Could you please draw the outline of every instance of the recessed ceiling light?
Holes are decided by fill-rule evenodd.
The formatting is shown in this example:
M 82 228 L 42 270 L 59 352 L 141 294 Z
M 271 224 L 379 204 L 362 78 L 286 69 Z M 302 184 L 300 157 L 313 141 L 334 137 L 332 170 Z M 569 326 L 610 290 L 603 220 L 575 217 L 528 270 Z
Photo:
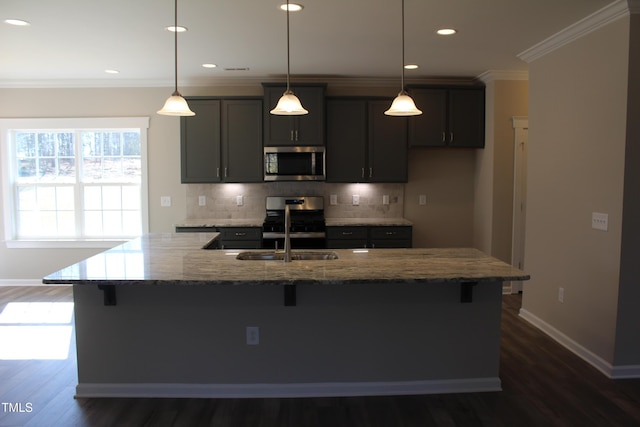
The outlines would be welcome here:
M 105 73 L 110 74 L 118 74 L 121 73 L 117 70 L 113 69 L 107 69 L 106 68 Z
M 17 26 L 27 26 L 31 25 L 30 22 L 22 20 L 16 19 L 7 19 L 3 21 L 7 24 Z
M 304 6 L 300 4 L 290 3 L 288 4 L 289 8 L 289 11 L 292 12 L 301 11 L 304 7 Z M 287 9 L 287 4 L 281 4 L 279 7 L 281 10 L 286 11 Z
M 416 64 L 408 64 L 404 66 L 405 69 L 410 70 L 414 70 L 419 68 L 420 67 Z
M 167 31 L 174 32 L 184 32 L 188 31 L 188 28 L 183 26 L 169 26 L 165 28 Z
M 217 66 L 216 64 L 210 63 L 206 63 L 202 64 L 202 67 L 207 68 L 216 68 Z
M 442 35 L 453 35 L 457 33 L 457 30 L 453 28 L 441 28 L 436 31 L 437 34 Z

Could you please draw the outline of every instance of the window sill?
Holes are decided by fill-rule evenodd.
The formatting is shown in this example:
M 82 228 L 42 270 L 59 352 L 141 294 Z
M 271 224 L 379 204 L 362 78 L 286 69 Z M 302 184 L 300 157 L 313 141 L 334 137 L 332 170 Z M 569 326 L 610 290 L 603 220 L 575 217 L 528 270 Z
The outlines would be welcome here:
M 93 240 L 6 240 L 5 244 L 7 248 L 26 249 L 38 249 L 59 248 L 80 249 L 84 248 L 93 249 L 109 249 L 126 242 L 131 239 L 95 239 Z

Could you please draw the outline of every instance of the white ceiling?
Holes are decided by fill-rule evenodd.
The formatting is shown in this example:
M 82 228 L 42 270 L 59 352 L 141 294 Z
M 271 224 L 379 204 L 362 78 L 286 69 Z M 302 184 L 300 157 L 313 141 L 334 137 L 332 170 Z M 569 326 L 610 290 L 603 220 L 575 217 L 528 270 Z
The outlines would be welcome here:
M 0 87 L 56 86 L 173 86 L 173 34 L 163 28 L 173 24 L 174 0 L 1 0 L 0 21 L 11 18 L 27 20 L 32 24 L 27 27 L 16 27 L 0 22 Z M 526 71 L 528 66 L 516 55 L 615 1 L 611 0 L 405 0 L 406 62 L 419 64 L 419 70 L 405 72 L 406 80 L 445 77 L 475 77 L 489 70 Z M 286 14 L 278 9 L 279 0 L 178 0 L 178 24 L 188 27 L 189 31 L 178 35 L 179 63 L 179 85 L 184 86 L 212 85 L 219 81 L 248 78 L 271 80 L 286 75 Z M 290 14 L 292 80 L 305 77 L 344 78 L 355 77 L 384 79 L 399 78 L 401 70 L 401 0 L 300 0 L 305 10 Z M 452 26 L 460 32 L 447 39 L 434 33 L 441 26 Z M 200 65 L 206 62 L 218 64 L 216 69 L 205 69 Z M 104 69 L 119 69 L 119 75 L 105 74 Z M 229 71 L 225 68 L 245 68 L 249 71 Z

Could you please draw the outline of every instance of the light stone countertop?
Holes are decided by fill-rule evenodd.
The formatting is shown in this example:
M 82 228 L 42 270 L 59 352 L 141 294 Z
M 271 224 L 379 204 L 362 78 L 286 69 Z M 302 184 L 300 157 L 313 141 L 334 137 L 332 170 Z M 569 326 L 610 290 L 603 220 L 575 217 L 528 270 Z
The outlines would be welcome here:
M 174 224 L 174 227 L 261 227 L 263 226 L 264 218 L 227 219 L 215 218 L 205 218 L 201 219 L 185 219 L 178 223 Z
M 338 285 L 354 283 L 396 283 L 400 285 L 409 283 L 484 282 L 519 280 L 529 280 L 529 274 L 472 248 L 407 249 L 332 250 L 340 257 L 335 260 L 294 261 L 287 263 L 280 261 L 242 261 L 236 259 L 237 250 L 205 250 L 201 248 L 218 237 L 218 233 L 158 233 L 146 235 L 89 258 L 45 277 L 42 283 L 51 284 L 104 284 L 127 285 L 137 284 L 158 285 L 166 284 L 175 285 L 280 285 L 289 284 L 312 285 Z

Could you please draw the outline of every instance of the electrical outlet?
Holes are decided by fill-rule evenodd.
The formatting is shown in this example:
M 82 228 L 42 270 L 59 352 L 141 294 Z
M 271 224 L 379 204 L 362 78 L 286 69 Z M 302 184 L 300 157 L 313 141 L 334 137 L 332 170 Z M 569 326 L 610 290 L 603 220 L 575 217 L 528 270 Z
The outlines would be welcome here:
M 419 205 L 426 205 L 426 195 L 419 195 Z
M 169 196 L 161 196 L 160 201 L 161 208 L 162 207 L 170 207 L 171 205 L 171 197 Z
M 558 290 L 558 301 L 561 303 L 565 302 L 564 301 L 564 288 L 562 287 L 561 286 Z
M 258 345 L 259 343 L 259 327 L 252 326 L 248 326 L 247 328 L 246 326 L 246 344 L 249 345 Z
M 608 214 L 604 213 L 592 212 L 592 228 L 598 230 L 604 231 L 608 231 Z
M 356 206 L 360 204 L 360 196 L 358 195 L 352 195 L 352 205 Z
M 206 196 L 199 196 L 198 199 L 198 205 L 201 206 L 206 206 Z
M 383 195 L 382 201 L 383 205 L 389 205 L 389 195 Z
M 243 195 L 237 195 L 236 198 L 236 202 L 237 206 L 243 206 Z
M 338 203 L 337 199 L 337 195 L 335 194 L 331 194 L 330 197 L 330 205 L 337 205 Z

